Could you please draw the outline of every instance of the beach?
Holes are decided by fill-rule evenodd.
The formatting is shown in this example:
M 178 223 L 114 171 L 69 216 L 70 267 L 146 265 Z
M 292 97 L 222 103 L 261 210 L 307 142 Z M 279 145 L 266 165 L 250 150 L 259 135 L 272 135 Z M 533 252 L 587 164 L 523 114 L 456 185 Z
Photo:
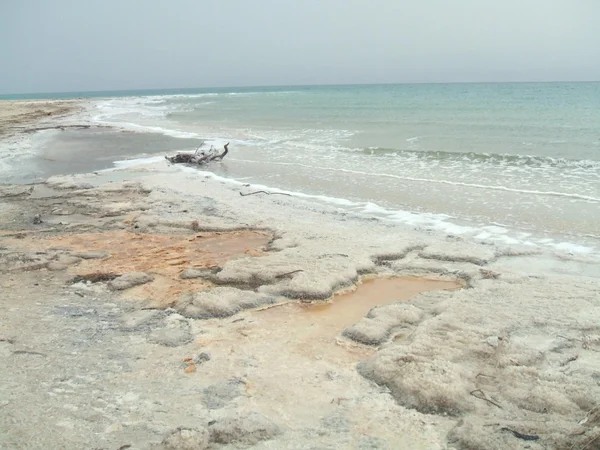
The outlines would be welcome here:
M 524 234 L 516 225 L 484 223 L 485 230 L 445 212 L 433 213 L 435 195 L 428 207 L 400 214 L 400 200 L 389 195 L 380 205 L 369 201 L 361 185 L 340 198 L 346 178 L 328 178 L 313 168 L 274 173 L 267 160 L 290 165 L 291 155 L 308 164 L 300 152 L 277 156 L 277 135 L 260 155 L 238 137 L 224 162 L 201 168 L 168 164 L 162 154 L 194 149 L 205 138 L 218 147 L 228 135 L 213 123 L 199 136 L 186 127 L 159 133 L 150 113 L 131 127 L 131 111 L 118 124 L 108 119 L 106 106 L 141 100 L 0 102 L 0 149 L 11 167 L 0 189 L 0 356 L 0 448 L 183 448 L 531 449 L 600 448 L 600 267 L 595 248 L 596 191 L 572 192 L 540 177 L 528 189 L 514 184 L 508 194 L 521 199 L 526 189 L 547 200 L 535 203 L 539 213 L 554 218 L 546 232 Z M 475 191 L 472 170 L 459 184 L 447 185 L 457 209 L 483 219 L 483 208 L 460 189 Z M 594 166 L 579 165 L 568 174 L 569 161 L 558 169 L 573 179 L 594 180 Z M 579 226 L 563 225 L 551 202 L 561 211 L 577 205 Z M 491 209 L 503 215 L 506 198 L 489 199 Z M 32 166 L 39 155 L 51 155 L 52 165 Z M 314 191 L 298 191 L 312 172 Z M 427 196 L 413 186 L 401 195 Z M 543 159 L 543 174 L 550 174 L 554 163 Z M 30 153 L 26 162 L 15 162 L 22 150 Z M 82 160 L 75 169 L 66 166 L 74 157 Z M 537 217 L 521 219 L 531 229 Z M 242 130 L 248 140 L 257 127 Z

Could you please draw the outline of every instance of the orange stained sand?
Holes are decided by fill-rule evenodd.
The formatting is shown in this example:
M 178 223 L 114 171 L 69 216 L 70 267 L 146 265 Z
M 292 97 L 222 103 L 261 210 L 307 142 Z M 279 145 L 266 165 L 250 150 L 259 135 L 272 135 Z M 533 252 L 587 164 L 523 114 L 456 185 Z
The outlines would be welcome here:
M 109 258 L 84 260 L 78 264 L 70 267 L 68 271 L 77 276 L 96 272 L 121 274 L 140 271 L 150 273 L 155 277 L 153 282 L 128 290 L 126 296 L 139 299 L 152 300 L 163 306 L 170 306 L 181 293 L 206 287 L 207 283 L 197 279 L 182 280 L 178 277 L 185 268 L 204 268 L 219 267 L 229 260 L 247 256 L 261 256 L 264 247 L 272 236 L 263 232 L 244 231 L 209 233 L 205 232 L 188 235 L 133 233 L 126 231 L 100 233 L 83 233 L 49 237 L 35 238 L 28 243 L 37 248 L 63 247 L 72 252 L 82 252 L 103 251 L 109 254 Z

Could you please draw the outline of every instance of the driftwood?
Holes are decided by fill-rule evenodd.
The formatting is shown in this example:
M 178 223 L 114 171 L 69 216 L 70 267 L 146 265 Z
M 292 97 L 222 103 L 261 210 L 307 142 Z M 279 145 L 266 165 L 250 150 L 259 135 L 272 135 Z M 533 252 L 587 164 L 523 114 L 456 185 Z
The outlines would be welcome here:
M 204 143 L 202 143 L 193 153 L 189 152 L 180 152 L 173 156 L 164 156 L 170 163 L 182 163 L 202 165 L 210 162 L 222 160 L 228 152 L 229 143 L 224 145 L 224 151 L 220 154 L 212 145 L 209 151 L 200 151 L 200 149 Z
M 540 436 L 536 435 L 530 435 L 522 433 L 519 432 L 506 427 L 504 427 L 500 430 L 511 432 L 515 437 L 520 439 L 529 441 L 532 440 L 538 440 Z

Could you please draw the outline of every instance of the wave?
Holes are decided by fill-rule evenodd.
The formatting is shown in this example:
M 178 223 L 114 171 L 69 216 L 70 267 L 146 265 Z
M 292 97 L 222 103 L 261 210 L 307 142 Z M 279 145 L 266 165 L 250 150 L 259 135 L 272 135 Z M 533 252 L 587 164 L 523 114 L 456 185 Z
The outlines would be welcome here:
M 529 194 L 541 196 L 563 197 L 591 202 L 600 203 L 600 198 L 596 197 L 579 194 L 554 191 L 544 191 L 524 189 L 520 189 L 497 185 L 488 185 L 455 181 L 406 176 L 384 173 L 367 172 L 358 170 L 308 165 L 299 163 L 292 163 L 271 161 L 270 164 L 277 165 L 283 165 L 300 167 L 315 170 L 322 170 L 374 177 L 392 178 L 407 181 L 411 181 L 460 186 L 479 189 L 512 192 L 520 194 Z M 230 159 L 250 163 L 263 163 L 258 161 L 235 159 Z
M 266 95 L 287 95 L 300 93 L 297 91 L 229 91 L 227 92 L 212 92 L 194 93 L 160 94 L 134 95 L 119 97 L 111 97 L 110 100 L 122 101 L 135 100 L 148 103 L 161 103 L 169 100 L 202 98 L 243 96 Z
M 157 126 L 144 125 L 128 122 L 118 122 L 106 121 L 104 117 L 97 116 L 93 118 L 93 122 L 100 124 L 108 124 L 116 128 L 133 132 L 150 133 L 154 133 L 176 138 L 187 139 L 196 139 L 205 141 L 206 139 L 196 133 L 165 128 Z
M 555 158 L 546 156 L 524 155 L 466 152 L 400 150 L 396 149 L 376 147 L 370 147 L 359 149 L 349 149 L 348 152 L 361 153 L 366 155 L 381 156 L 397 156 L 406 158 L 442 161 L 462 161 L 502 165 L 536 167 L 552 167 L 563 168 L 561 167 L 592 169 L 600 169 L 600 161 L 592 160 L 581 160 L 562 158 Z

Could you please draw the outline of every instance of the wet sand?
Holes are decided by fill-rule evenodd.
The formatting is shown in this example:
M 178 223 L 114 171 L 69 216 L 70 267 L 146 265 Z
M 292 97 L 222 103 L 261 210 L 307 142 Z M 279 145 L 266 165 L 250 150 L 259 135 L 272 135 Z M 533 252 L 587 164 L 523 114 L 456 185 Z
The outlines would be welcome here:
M 162 156 L 166 153 L 197 148 L 203 141 L 199 139 L 190 139 L 176 138 L 156 133 L 138 133 L 92 123 L 87 113 L 88 102 L 76 100 L 43 100 L 38 101 L 0 101 L 0 138 L 4 139 L 3 145 L 11 149 L 10 153 L 0 155 L 11 168 L 4 175 L 7 180 L 14 183 L 40 182 L 51 176 L 65 174 L 86 173 L 113 168 L 116 161 L 137 157 Z
M 34 147 L 39 147 L 39 157 L 29 169 L 36 173 L 36 177 L 45 178 L 55 175 L 78 173 L 87 173 L 114 167 L 114 161 L 125 160 L 138 157 L 161 156 L 182 150 L 191 150 L 198 147 L 203 141 L 196 139 L 184 139 L 165 136 L 161 134 L 141 133 L 115 129 L 105 127 L 101 128 L 94 127 L 89 129 L 54 131 L 48 132 L 53 134 L 51 138 L 45 137 L 41 138 L 39 143 L 33 140 Z

